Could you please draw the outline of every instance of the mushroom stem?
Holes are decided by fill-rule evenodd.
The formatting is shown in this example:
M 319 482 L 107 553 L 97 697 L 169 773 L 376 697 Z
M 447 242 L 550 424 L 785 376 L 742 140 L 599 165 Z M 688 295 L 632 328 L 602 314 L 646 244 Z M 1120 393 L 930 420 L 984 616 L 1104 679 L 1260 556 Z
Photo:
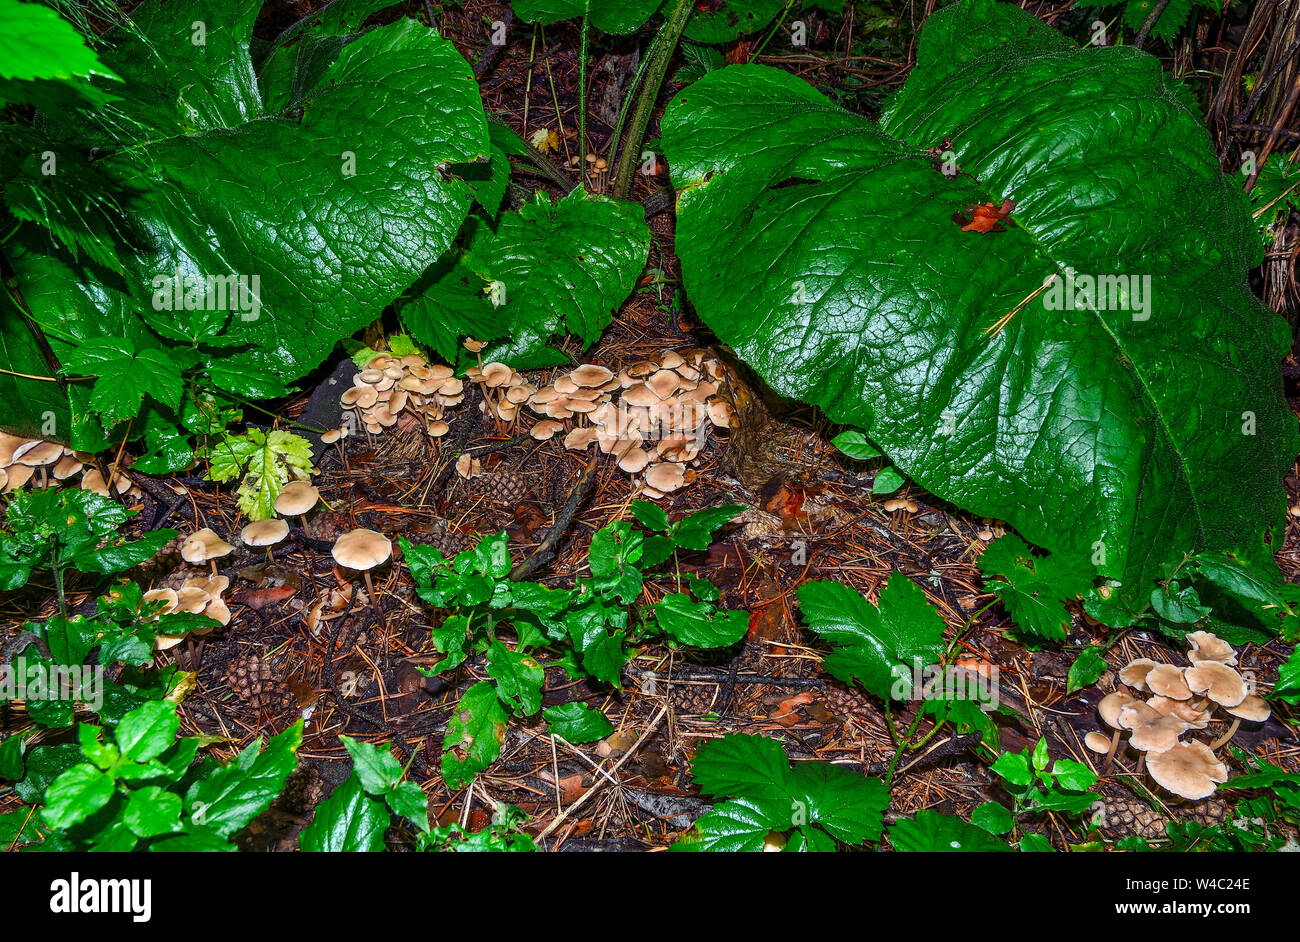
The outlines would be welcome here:
M 1139 777 L 1141 777 L 1145 770 L 1147 753 L 1144 751 L 1140 751 L 1138 762 L 1136 768 L 1136 772 Z
M 218 575 L 217 567 L 215 562 L 215 558 L 209 560 L 210 565 L 211 569 L 211 574 L 213 578 L 216 578 Z
M 1109 772 L 1111 765 L 1114 759 L 1121 736 L 1120 730 L 1116 729 L 1113 732 L 1109 749 L 1102 764 L 1101 774 L 1104 776 Z
M 304 535 L 310 538 L 310 535 L 307 528 L 306 514 L 301 514 L 298 518 L 302 527 Z
M 1226 733 L 1209 745 L 1209 749 L 1213 751 L 1226 744 L 1235 734 L 1241 724 L 1241 718 L 1234 717 L 1230 726 Z
M 364 578 L 371 603 L 373 609 L 380 628 L 386 630 L 387 625 L 382 612 L 379 608 L 370 572 L 367 569 L 364 573 Z

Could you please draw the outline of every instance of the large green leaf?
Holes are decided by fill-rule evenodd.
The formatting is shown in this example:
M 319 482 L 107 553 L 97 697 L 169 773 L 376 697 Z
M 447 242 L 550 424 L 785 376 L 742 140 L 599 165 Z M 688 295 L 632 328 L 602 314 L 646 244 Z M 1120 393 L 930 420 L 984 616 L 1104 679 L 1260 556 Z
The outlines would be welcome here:
M 15 267 L 34 318 L 52 335 L 73 343 L 99 331 L 86 301 L 111 295 L 111 317 L 117 319 L 126 297 L 124 332 L 104 328 L 108 336 L 128 337 L 142 350 L 141 336 L 157 332 L 173 340 L 238 345 L 224 357 L 225 377 L 261 370 L 292 380 L 323 360 L 338 339 L 371 321 L 449 247 L 470 207 L 470 189 L 447 169 L 488 157 L 486 120 L 471 70 L 450 42 L 408 18 L 364 33 L 348 42 L 325 43 L 308 30 L 296 42 L 314 44 L 318 54 L 271 67 L 261 88 L 249 47 L 259 0 L 193 0 L 163 5 L 152 0 L 133 12 L 133 32 L 110 33 L 103 61 L 126 80 L 123 98 L 94 120 L 79 142 L 107 152 L 95 165 L 129 193 L 127 217 L 144 245 L 126 263 L 121 282 L 92 266 L 51 281 L 40 277 L 57 269 L 35 258 Z M 256 299 L 205 298 L 204 309 L 176 309 L 170 279 L 242 277 Z M 29 341 L 8 329 L 3 337 L 13 363 L 34 364 Z M 28 427 L 35 418 L 20 403 L 7 424 Z M 28 254 L 37 250 L 32 238 L 15 241 Z
M 942 651 L 943 620 L 927 600 L 922 590 L 903 574 L 894 571 L 874 606 L 848 586 L 832 581 L 808 582 L 797 591 L 803 619 L 813 632 L 836 646 L 823 662 L 826 670 L 836 677 L 850 683 L 856 681 L 881 699 L 903 699 L 917 695 L 912 678 L 938 661 Z
M 42 79 L 66 81 L 98 75 L 110 77 L 114 74 L 102 65 L 74 28 L 60 17 L 57 12 L 41 4 L 16 0 L 0 0 L 0 78 L 27 81 Z
M 649 232 L 639 206 L 576 190 L 553 204 L 543 192 L 516 212 L 505 213 L 494 232 L 485 225 L 473 226 L 462 257 L 448 266 L 447 272 L 401 309 L 401 317 L 412 335 L 449 359 L 454 356 L 458 335 L 470 334 L 483 339 L 510 338 L 484 352 L 483 357 L 507 361 L 520 368 L 558 362 L 559 353 L 545 346 L 553 335 L 576 334 L 587 345 L 596 340 L 631 291 L 649 253 Z
M 679 195 L 677 241 L 686 288 L 703 319 L 780 393 L 816 404 L 833 420 L 862 427 L 898 467 L 932 492 L 978 513 L 1010 521 L 1030 542 L 1092 561 L 1098 573 L 1122 584 L 1110 596 L 1118 620 L 1148 605 L 1151 583 L 1186 550 L 1237 550 L 1261 560 L 1280 536 L 1284 507 L 1281 479 L 1297 449 L 1296 422 L 1283 401 L 1278 367 L 1289 333 L 1247 290 L 1244 274 L 1256 251 L 1242 195 L 1222 173 L 1187 92 L 1162 73 L 1159 61 L 1129 47 L 1077 48 L 1025 12 L 990 0 L 966 0 L 931 16 L 923 30 L 916 67 L 878 127 L 836 106 L 796 76 L 756 65 L 709 73 L 676 97 L 665 116 L 663 139 Z M 1142 295 L 1108 293 L 1108 302 L 1066 311 L 1046 308 L 1069 274 L 1134 277 Z M 953 219 L 975 204 L 1016 202 L 1001 231 L 964 231 Z M 1034 296 L 1050 277 L 1056 287 Z

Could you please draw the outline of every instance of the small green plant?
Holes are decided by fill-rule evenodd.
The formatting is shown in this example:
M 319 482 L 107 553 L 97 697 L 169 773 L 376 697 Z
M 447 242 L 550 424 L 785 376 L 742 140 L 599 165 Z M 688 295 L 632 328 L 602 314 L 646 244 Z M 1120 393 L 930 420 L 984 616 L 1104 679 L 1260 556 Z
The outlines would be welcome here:
M 49 570 L 53 575 L 60 612 L 67 613 L 64 589 L 65 574 L 70 570 L 98 574 L 111 574 L 123 571 L 150 559 L 177 534 L 169 529 L 153 530 L 134 542 L 118 535 L 118 529 L 133 513 L 114 501 L 89 491 L 51 488 L 20 493 L 12 498 L 5 512 L 7 529 L 0 532 L 0 590 L 9 591 L 25 586 L 34 570 Z
M 512 562 L 505 533 L 489 536 L 449 561 L 438 549 L 398 540 L 422 601 L 446 613 L 432 631 L 434 646 L 445 656 L 430 672 L 436 675 L 456 668 L 472 655 L 485 656 L 488 679 L 465 691 L 445 732 L 442 772 L 450 788 L 461 787 L 498 757 L 509 715 L 528 716 L 540 711 L 545 669 L 537 655 L 548 650 L 556 655 L 551 665 L 563 668 L 571 677 L 587 677 L 618 686 L 630 645 L 662 636 L 671 644 L 703 648 L 727 647 L 742 638 L 749 625 L 746 613 L 718 608 L 719 590 L 707 580 L 674 572 L 658 575 L 648 573 L 682 551 L 706 550 L 715 532 L 742 509 L 736 506 L 706 509 L 673 523 L 653 504 L 637 501 L 631 511 L 651 532 L 645 535 L 629 521 L 614 521 L 593 535 L 588 555 L 590 574 L 568 591 L 510 577 Z M 564 704 L 543 713 L 553 732 L 576 744 L 608 735 L 609 721 L 582 708 Z M 652 606 L 639 603 L 647 580 L 675 589 Z
M 326 852 L 376 852 L 385 849 L 385 834 L 398 822 L 415 829 L 417 851 L 531 851 L 537 849 L 532 839 L 518 830 L 527 819 L 514 805 L 498 804 L 489 828 L 469 834 L 458 826 L 430 827 L 427 797 L 416 783 L 404 780 L 405 770 L 386 748 L 341 736 L 353 762 L 352 774 L 316 809 L 312 822 L 302 831 L 298 844 L 303 851 Z
M 702 793 L 726 799 L 699 819 L 671 850 L 723 852 L 778 850 L 803 851 L 835 851 L 838 844 L 859 845 L 880 839 L 889 796 L 883 782 L 834 764 L 817 761 L 790 763 L 781 745 L 774 739 L 749 735 L 730 735 L 701 744 L 692 763 L 692 773 Z
M 900 819 L 888 831 L 888 840 L 895 850 L 901 852 L 1006 852 L 1011 849 L 1008 844 L 983 829 L 954 816 L 926 809 L 921 811 L 912 819 Z
M 1014 803 L 1010 809 L 998 802 L 987 802 L 977 807 L 972 815 L 972 823 L 995 835 L 1011 834 L 1024 818 L 1048 812 L 1080 815 L 1092 809 L 1098 799 L 1089 790 L 1097 781 L 1096 775 L 1085 765 L 1068 759 L 1050 760 L 1046 739 L 1041 737 L 1032 752 L 1027 749 L 1018 753 L 1004 753 L 989 768 L 1001 778 Z M 1022 851 L 1050 851 L 1051 847 L 1046 838 L 1037 833 L 1022 833 L 1019 845 Z
M 78 724 L 76 744 L 36 747 L 24 758 L 21 741 L 13 737 L 0 746 L 0 776 L 17 780 L 20 798 L 42 806 L 34 817 L 26 808 L 0 816 L 0 837 L 8 838 L 8 845 L 40 841 L 42 850 L 123 852 L 144 848 L 163 851 L 235 851 L 230 839 L 270 806 L 295 768 L 303 729 L 301 721 L 263 745 L 260 737 L 230 762 L 222 763 L 210 758 L 194 763 L 199 749 L 218 740 L 211 737 L 176 737 L 179 727 L 175 703 L 150 701 L 126 714 L 111 732 L 97 726 Z
M 22 626 L 31 643 L 13 649 L 15 656 L 0 668 L 0 702 L 15 699 L 24 701 L 26 713 L 33 722 L 48 729 L 72 726 L 78 702 L 110 724 L 147 701 L 166 697 L 187 676 L 173 665 L 152 671 L 155 638 L 160 634 L 174 636 L 219 628 L 219 622 L 202 615 L 179 612 L 162 614 L 163 601 L 144 602 L 141 588 L 132 581 L 115 587 L 97 601 L 93 615 L 54 616 L 42 622 L 29 622 Z
M 274 503 L 284 486 L 292 479 L 308 479 L 312 471 L 310 442 L 298 435 L 284 430 L 263 431 L 253 428 L 244 435 L 225 434 L 207 449 L 210 480 L 224 482 L 243 476 L 237 492 L 239 509 L 253 522 L 275 516 Z

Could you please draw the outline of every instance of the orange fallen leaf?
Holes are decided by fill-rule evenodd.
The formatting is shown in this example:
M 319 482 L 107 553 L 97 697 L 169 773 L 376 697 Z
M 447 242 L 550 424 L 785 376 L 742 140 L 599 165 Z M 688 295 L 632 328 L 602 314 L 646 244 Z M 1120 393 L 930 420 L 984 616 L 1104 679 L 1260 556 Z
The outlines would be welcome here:
M 964 213 L 953 214 L 953 221 L 960 226 L 962 231 L 971 231 L 983 234 L 1004 231 L 1004 227 L 998 224 L 1009 216 L 1015 207 L 1015 202 L 1007 198 L 999 206 L 992 203 L 983 203 L 976 206 L 966 208 Z

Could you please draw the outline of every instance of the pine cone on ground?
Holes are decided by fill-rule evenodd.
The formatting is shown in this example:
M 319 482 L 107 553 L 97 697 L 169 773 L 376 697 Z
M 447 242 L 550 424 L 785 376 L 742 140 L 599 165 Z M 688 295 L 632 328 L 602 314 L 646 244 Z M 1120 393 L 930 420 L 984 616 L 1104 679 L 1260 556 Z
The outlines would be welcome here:
M 513 506 L 523 501 L 533 499 L 533 491 L 527 478 L 518 471 L 511 469 L 500 469 L 473 479 L 474 493 L 482 496 L 489 501 L 507 506 Z
M 292 695 L 283 680 L 275 676 L 270 665 L 257 654 L 237 658 L 229 663 L 225 679 L 228 686 L 237 696 L 255 710 L 282 708 L 292 704 Z

